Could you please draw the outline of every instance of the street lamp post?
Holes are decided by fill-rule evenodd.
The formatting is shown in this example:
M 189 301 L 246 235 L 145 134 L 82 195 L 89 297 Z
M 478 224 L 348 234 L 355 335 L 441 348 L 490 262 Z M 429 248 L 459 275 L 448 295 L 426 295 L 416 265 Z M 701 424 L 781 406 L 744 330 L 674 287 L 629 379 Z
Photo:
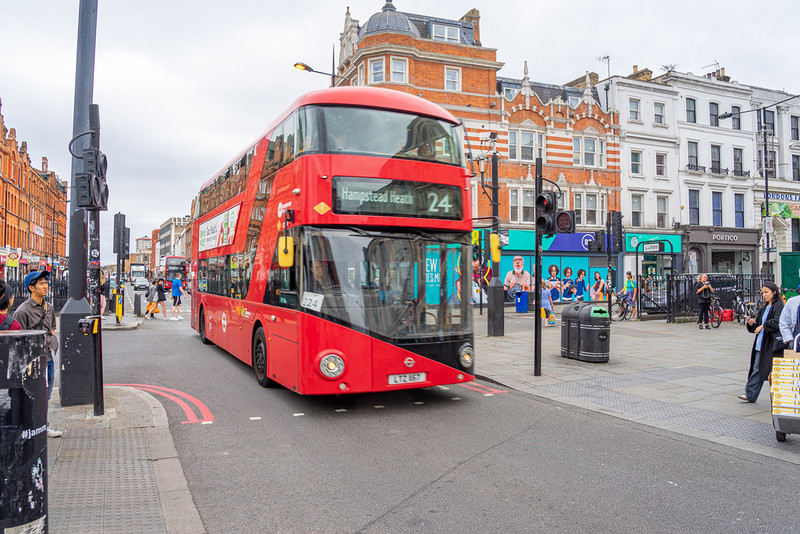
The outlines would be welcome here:
M 338 78 L 345 80 L 347 78 L 332 73 L 328 73 L 317 70 L 313 68 L 307 64 L 302 62 L 295 62 L 294 67 L 300 70 L 332 77 L 331 78 L 331 87 L 334 87 L 335 79 Z

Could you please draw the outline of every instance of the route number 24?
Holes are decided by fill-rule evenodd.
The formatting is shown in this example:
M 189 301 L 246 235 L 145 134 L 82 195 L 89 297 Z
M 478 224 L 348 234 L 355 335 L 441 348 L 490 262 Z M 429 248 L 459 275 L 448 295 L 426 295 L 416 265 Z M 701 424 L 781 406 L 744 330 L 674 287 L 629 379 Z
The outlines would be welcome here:
M 430 191 L 427 195 L 429 205 L 427 211 L 433 213 L 441 213 L 439 212 L 450 214 L 452 207 L 450 198 L 450 194 L 446 193 L 440 198 L 436 192 Z

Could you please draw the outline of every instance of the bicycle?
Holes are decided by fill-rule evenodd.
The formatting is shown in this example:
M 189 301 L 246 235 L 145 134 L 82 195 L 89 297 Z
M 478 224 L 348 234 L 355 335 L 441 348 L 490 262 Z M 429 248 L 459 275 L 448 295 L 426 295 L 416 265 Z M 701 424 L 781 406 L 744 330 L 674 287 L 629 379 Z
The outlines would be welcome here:
M 732 304 L 733 306 L 734 316 L 739 324 L 746 323 L 746 317 L 755 317 L 757 314 L 757 307 L 756 303 L 750 302 L 745 302 L 744 297 L 745 292 L 742 290 L 735 291 L 735 299 Z
M 721 306 L 719 297 L 712 295 L 711 298 L 711 302 L 709 310 L 709 322 L 713 328 L 718 328 L 721 323 L 723 314 L 723 310 Z
M 611 317 L 612 321 L 631 320 L 633 316 L 633 308 L 625 299 L 623 294 L 624 292 L 616 293 L 616 302 L 612 306 L 612 310 Z

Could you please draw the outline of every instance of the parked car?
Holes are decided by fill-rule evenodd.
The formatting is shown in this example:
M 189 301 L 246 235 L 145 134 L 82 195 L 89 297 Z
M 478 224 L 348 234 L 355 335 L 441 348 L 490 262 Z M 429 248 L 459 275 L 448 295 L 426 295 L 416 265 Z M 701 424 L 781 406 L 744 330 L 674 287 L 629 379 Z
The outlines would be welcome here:
M 149 284 L 148 280 L 146 278 L 140 277 L 141 278 L 137 278 L 133 281 L 133 285 L 135 290 L 144 290 L 148 288 Z

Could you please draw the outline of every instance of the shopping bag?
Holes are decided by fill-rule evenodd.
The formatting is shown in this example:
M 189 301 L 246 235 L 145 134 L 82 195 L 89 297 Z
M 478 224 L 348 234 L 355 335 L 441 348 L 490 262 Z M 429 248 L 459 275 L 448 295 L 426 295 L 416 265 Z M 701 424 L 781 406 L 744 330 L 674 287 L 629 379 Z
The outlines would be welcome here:
M 553 325 L 555 322 L 555 313 L 553 312 L 551 312 L 549 316 L 547 321 L 549 325 Z
M 540 308 L 540 317 L 543 319 L 547 319 L 547 314 L 545 309 L 544 308 Z

